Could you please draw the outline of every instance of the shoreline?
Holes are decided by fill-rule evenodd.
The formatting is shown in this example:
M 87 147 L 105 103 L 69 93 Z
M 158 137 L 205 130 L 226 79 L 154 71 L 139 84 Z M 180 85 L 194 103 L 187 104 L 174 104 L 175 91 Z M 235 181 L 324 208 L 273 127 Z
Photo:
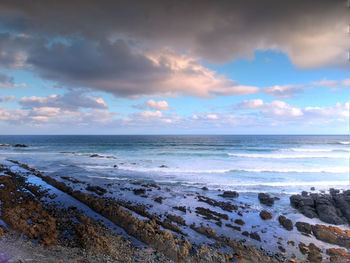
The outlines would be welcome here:
M 340 242 L 329 244 L 319 240 L 314 235 L 296 230 L 295 220 L 291 221 L 280 213 L 276 214 L 273 207 L 268 205 L 272 197 L 257 198 L 255 205 L 242 202 L 239 198 L 239 193 L 218 191 L 215 199 L 204 187 L 201 192 L 180 194 L 155 184 L 136 182 L 127 186 L 120 184 L 110 184 L 103 187 L 91 185 L 73 178 L 68 175 L 55 178 L 44 175 L 38 171 L 15 161 L 6 161 L 1 168 L 5 176 L 13 180 L 15 186 L 30 192 L 33 200 L 34 198 L 55 221 L 66 217 L 66 222 L 61 224 L 60 236 L 56 237 L 56 242 L 68 242 L 66 247 L 79 247 L 76 240 L 84 240 L 84 235 L 78 234 L 79 230 L 85 233 L 96 233 L 97 221 L 79 217 L 96 218 L 103 221 L 103 234 L 96 234 L 96 243 L 104 247 L 112 240 L 117 238 L 120 247 L 129 247 L 125 250 L 130 254 L 146 249 L 139 246 L 147 246 L 146 251 L 153 251 L 151 255 L 161 254 L 164 258 L 152 262 L 167 262 L 161 260 L 172 260 L 180 262 L 229 262 L 241 260 L 245 262 L 253 262 L 257 259 L 266 262 L 303 262 L 306 258 L 319 262 L 320 257 L 325 262 L 329 262 L 334 257 L 350 258 L 346 251 L 338 250 L 335 257 L 328 249 L 333 248 L 350 248 L 349 243 L 344 244 Z M 317 226 L 320 221 L 314 219 L 305 221 L 304 228 Z M 81 247 L 90 246 L 90 251 L 96 250 L 95 244 L 86 245 L 86 241 L 79 241 Z M 119 193 L 118 199 L 113 198 L 108 195 L 115 192 Z M 262 211 L 254 207 L 260 205 L 259 200 L 264 203 Z M 67 227 L 67 221 L 74 225 L 75 229 Z M 124 196 L 133 196 L 134 201 L 127 200 Z M 62 232 L 70 232 L 71 237 L 62 235 Z M 321 230 L 328 229 L 326 224 L 322 223 Z M 263 221 L 261 211 L 267 212 Z M 286 230 L 292 225 L 292 231 Z M 317 245 L 310 247 L 310 242 Z M 10 219 L 2 218 L 5 222 Z M 184 202 L 188 206 L 181 206 Z M 111 250 L 104 253 L 111 254 Z

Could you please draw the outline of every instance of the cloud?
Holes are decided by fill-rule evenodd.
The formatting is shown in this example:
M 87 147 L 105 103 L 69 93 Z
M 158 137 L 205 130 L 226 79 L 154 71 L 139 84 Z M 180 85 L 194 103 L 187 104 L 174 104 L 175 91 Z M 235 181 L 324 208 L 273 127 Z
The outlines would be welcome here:
M 37 108 L 48 107 L 52 108 L 53 107 L 68 110 L 74 110 L 80 108 L 108 109 L 108 107 L 102 98 L 92 97 L 87 96 L 83 94 L 83 93 L 79 91 L 69 92 L 62 95 L 56 95 L 54 94 L 47 97 L 38 97 L 34 96 L 30 97 L 24 97 L 19 100 L 19 104 L 26 108 Z
M 167 101 L 163 100 L 161 101 L 149 100 L 144 103 L 140 105 L 139 105 L 134 106 L 137 108 L 144 109 L 148 109 L 157 110 L 161 111 L 170 110 L 170 106 L 168 105 Z
M 1 17 L 0 23 L 13 32 L 20 32 L 22 37 L 35 35 L 53 37 L 61 37 L 70 38 L 78 36 L 95 41 L 107 40 L 112 41 L 121 38 L 126 40 L 135 47 L 143 46 L 156 49 L 168 46 L 176 50 L 185 50 L 189 55 L 214 62 L 231 61 L 238 57 L 252 57 L 255 50 L 264 50 L 269 49 L 280 50 L 287 53 L 293 63 L 300 67 L 341 66 L 345 65 L 348 46 L 347 30 L 348 24 L 348 12 L 345 1 L 335 1 L 323 0 L 317 1 L 317 5 L 312 1 L 297 0 L 286 3 L 276 0 L 256 1 L 248 2 L 243 0 L 214 2 L 209 0 L 199 1 L 195 0 L 183 2 L 165 1 L 106 1 L 80 0 L 74 1 L 74 6 L 68 1 L 58 1 L 54 6 L 48 1 L 36 0 L 29 5 L 19 1 L 3 0 L 0 7 Z M 16 53 L 19 63 L 25 55 L 20 55 Z
M 267 87 L 262 89 L 263 92 L 267 94 L 271 95 L 278 98 L 290 98 L 294 96 L 296 94 L 304 92 L 305 86 L 303 85 L 284 85 L 282 86 L 278 85 L 274 85 L 276 86 Z
M 9 96 L 1 97 L 0 95 L 0 102 L 6 102 L 13 101 L 15 97 L 13 96 Z
M 13 88 L 22 87 L 26 87 L 26 84 L 24 83 L 20 84 L 16 84 L 14 81 L 14 78 L 0 72 L 0 88 Z
M 178 96 L 184 94 L 200 97 L 212 97 L 224 95 L 239 95 L 255 93 L 260 89 L 256 87 L 241 85 L 201 65 L 196 58 L 176 52 L 170 48 L 159 49 L 151 51 L 144 49 L 132 49 L 125 40 L 118 40 L 114 42 L 102 41 L 96 42 L 79 39 L 73 40 L 68 43 L 62 42 L 49 43 L 33 39 L 34 44 L 23 45 L 19 50 L 26 53 L 26 58 L 23 64 L 23 68 L 35 69 L 42 78 L 51 80 L 64 87 L 73 88 L 84 88 L 108 92 L 120 97 L 136 97 L 148 95 Z M 22 42 L 22 39 L 5 34 L 2 39 L 10 38 L 2 46 L 3 50 L 7 51 L 7 46 L 19 46 L 11 42 Z
M 349 113 L 349 106 L 350 102 L 337 103 L 331 106 L 327 107 L 300 107 L 294 106 L 283 101 L 278 101 L 278 100 L 267 103 L 259 99 L 254 100 L 246 100 L 234 106 L 234 111 L 251 110 L 258 110 L 259 114 L 256 117 L 261 119 L 266 118 L 275 121 L 290 122 L 290 121 L 301 124 L 323 123 L 340 122 L 344 122 L 348 121 Z
M 339 81 L 333 80 L 321 79 L 323 80 L 319 81 L 311 82 L 312 85 L 317 86 L 335 87 L 342 87 L 340 86 L 347 87 L 345 86 L 350 87 L 350 79 L 344 79 Z

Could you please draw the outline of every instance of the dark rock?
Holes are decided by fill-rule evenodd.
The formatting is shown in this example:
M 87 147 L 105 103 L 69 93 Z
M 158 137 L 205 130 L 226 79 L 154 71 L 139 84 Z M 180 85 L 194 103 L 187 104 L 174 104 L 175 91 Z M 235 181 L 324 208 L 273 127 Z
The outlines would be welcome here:
M 136 195 L 142 195 L 146 193 L 146 190 L 144 188 L 141 188 L 137 189 L 133 189 L 133 193 Z
M 238 219 L 234 220 L 235 223 L 242 226 L 246 224 L 245 223 L 244 221 L 240 219 Z
M 183 212 L 186 213 L 186 206 L 176 206 L 172 208 Z
M 243 233 L 242 231 L 242 235 L 247 236 L 249 236 L 249 232 L 248 231 L 244 231 Z
M 162 204 L 163 197 L 158 197 L 154 199 L 154 201 L 159 203 Z
M 326 250 L 326 254 L 330 256 L 330 262 L 349 262 L 350 260 L 350 253 L 349 253 L 343 249 L 339 248 L 330 248 Z
M 237 231 L 241 231 L 241 227 L 235 226 L 232 225 L 227 223 L 226 225 L 225 223 L 226 226 L 233 229 Z
M 98 154 L 93 154 L 89 156 L 92 158 L 102 158 L 102 156 Z
M 201 189 L 205 191 L 209 190 L 208 189 L 207 187 L 202 187 Z
M 295 225 L 298 231 L 305 234 L 311 234 L 312 230 L 312 228 L 310 224 L 305 222 L 296 222 L 296 224 Z
M 198 198 L 197 196 L 199 202 L 204 202 L 210 205 L 215 207 L 219 207 L 224 210 L 230 212 L 238 210 L 238 206 L 233 204 L 230 202 L 217 201 L 208 197 L 199 195 Z
M 117 168 L 118 168 L 118 164 L 117 166 L 116 164 L 112 167 Z
M 328 226 L 316 224 L 317 225 L 312 225 L 312 231 L 314 235 L 317 239 L 328 243 L 337 245 L 350 249 L 350 231 L 348 230 L 341 230 L 340 228 L 332 226 Z
M 315 191 L 315 187 L 311 187 L 310 189 L 311 191 Z
M 13 147 L 17 147 L 22 148 L 29 147 L 27 145 L 23 144 L 17 144 L 13 145 Z
M 260 203 L 264 204 L 268 206 L 272 206 L 273 205 L 275 200 L 273 199 L 275 198 L 271 198 L 269 194 L 261 193 L 258 194 L 258 198 L 260 202 Z
M 260 213 L 260 217 L 264 220 L 267 220 L 272 219 L 272 215 L 267 211 L 266 210 L 262 210 Z
M 169 167 L 165 165 L 161 165 L 161 166 L 158 167 L 160 168 L 167 168 Z
M 227 198 L 237 198 L 239 196 L 238 192 L 234 191 L 224 191 L 224 193 L 218 196 L 221 196 Z
M 286 252 L 286 249 L 281 245 L 277 247 L 279 248 L 278 249 L 282 252 Z
M 260 236 L 257 232 L 253 232 L 249 234 L 250 238 L 254 239 L 261 242 L 261 240 Z
M 208 219 L 209 220 L 211 219 L 219 221 L 222 219 L 228 220 L 229 218 L 227 214 L 223 214 L 215 211 L 213 211 L 209 209 L 201 207 L 196 207 L 196 213 L 197 213 L 204 216 L 204 219 Z
M 93 192 L 101 196 L 102 195 L 104 195 L 107 191 L 107 190 L 99 186 L 94 186 L 88 185 L 86 188 L 86 190 Z
M 286 230 L 291 231 L 293 228 L 293 224 L 291 220 L 286 218 L 286 217 L 281 215 L 281 216 L 278 217 L 279 222 Z

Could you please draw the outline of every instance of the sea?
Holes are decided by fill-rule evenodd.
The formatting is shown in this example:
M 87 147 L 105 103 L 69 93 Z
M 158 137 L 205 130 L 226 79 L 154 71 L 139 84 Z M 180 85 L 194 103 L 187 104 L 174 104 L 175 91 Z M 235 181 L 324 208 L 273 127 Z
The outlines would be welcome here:
M 0 140 L 0 160 L 11 159 L 27 164 L 49 175 L 56 176 L 70 176 L 78 179 L 96 183 L 131 181 L 152 182 L 169 187 L 181 188 L 185 190 L 206 187 L 210 190 L 235 190 L 241 193 L 252 193 L 265 192 L 277 194 L 294 194 L 315 187 L 316 191 L 328 190 L 330 187 L 348 189 L 350 185 L 350 176 L 349 172 L 350 160 L 350 136 L 303 135 L 131 135 L 25 135 L 1 135 Z M 6 145 L 24 144 L 30 147 L 10 147 Z

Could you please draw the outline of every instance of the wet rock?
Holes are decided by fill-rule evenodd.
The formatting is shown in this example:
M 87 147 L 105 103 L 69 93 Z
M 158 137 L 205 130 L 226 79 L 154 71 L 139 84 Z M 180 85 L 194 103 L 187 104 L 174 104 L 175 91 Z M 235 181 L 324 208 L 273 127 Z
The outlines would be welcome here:
M 330 194 L 319 194 L 315 193 L 303 195 L 294 195 L 290 197 L 290 202 L 292 206 L 298 209 L 301 213 L 310 218 L 318 218 L 322 221 L 328 223 L 337 225 L 341 224 L 350 223 L 350 191 L 343 191 L 341 194 L 339 190 L 334 189 L 330 189 Z
M 240 219 L 238 219 L 234 220 L 235 223 L 242 226 L 246 224 L 245 223 L 244 221 Z
M 249 236 L 249 232 L 248 231 L 244 231 L 243 233 L 242 231 L 242 235 L 249 237 L 247 236 Z
M 208 188 L 204 186 L 205 187 L 200 188 L 203 190 L 206 191 L 208 190 Z
M 86 188 L 86 190 L 93 192 L 101 196 L 105 194 L 107 191 L 107 190 L 99 186 L 94 186 L 88 185 Z
M 237 198 L 239 196 L 238 192 L 234 191 L 224 191 L 224 193 L 219 195 L 220 196 L 227 198 Z
M 290 245 L 295 246 L 295 242 L 291 240 L 290 240 L 286 242 L 288 243 L 286 244 Z
M 116 164 L 112 166 L 115 168 L 119 168 L 117 164 Z
M 312 233 L 312 228 L 310 224 L 305 222 L 296 222 L 296 224 L 295 225 L 298 231 L 305 234 L 309 234 L 308 235 Z
M 200 196 L 197 196 L 199 202 L 204 202 L 210 205 L 215 207 L 219 207 L 224 210 L 230 212 L 238 210 L 238 206 L 233 204 L 230 202 L 217 201 L 208 197 L 199 195 Z
M 316 224 L 317 225 L 312 225 L 312 231 L 315 237 L 320 240 L 328 243 L 337 245 L 350 249 L 350 230 L 341 230 L 340 228 L 332 226 L 328 226 Z
M 262 210 L 259 215 L 260 215 L 260 216 L 263 220 L 267 220 L 272 219 L 272 215 L 267 211 L 266 210 Z
M 154 201 L 159 203 L 162 204 L 163 197 L 158 197 L 154 199 Z
M 93 154 L 89 156 L 92 158 L 101 158 L 104 157 L 98 154 Z
M 185 221 L 182 217 L 170 214 L 167 214 L 167 218 L 172 221 L 184 226 L 186 225 Z
M 17 144 L 13 145 L 13 147 L 17 147 L 22 148 L 29 147 L 27 145 L 23 144 Z
M 260 202 L 260 203 L 264 204 L 268 206 L 272 206 L 273 205 L 275 200 L 273 199 L 275 198 L 271 198 L 269 194 L 261 193 L 258 194 L 258 198 Z
M 330 262 L 349 262 L 350 260 L 350 253 L 349 253 L 343 249 L 339 248 L 330 248 L 326 250 L 326 254 L 330 256 Z
M 254 239 L 261 242 L 261 238 L 259 234 L 257 232 L 253 232 L 249 234 L 250 238 Z
M 144 195 L 146 193 L 146 189 L 142 188 L 138 188 L 140 189 L 133 189 L 133 193 L 136 195 Z
M 286 249 L 281 245 L 277 247 L 279 248 L 278 249 L 282 252 L 286 252 Z
M 168 168 L 168 166 L 166 165 L 160 165 L 159 168 Z
M 310 189 L 311 191 L 315 191 L 315 187 L 311 187 Z
M 291 220 L 286 218 L 286 217 L 282 215 L 278 217 L 278 219 L 279 223 L 287 230 L 290 231 L 293 229 L 293 224 Z
M 173 208 L 173 209 L 181 211 L 185 213 L 186 213 L 186 206 L 176 206 L 174 207 Z
M 227 214 L 223 214 L 215 211 L 213 211 L 209 209 L 201 207 L 196 207 L 196 213 L 197 213 L 204 216 L 204 219 L 208 219 L 209 220 L 211 219 L 219 221 L 222 219 L 228 220 L 229 218 Z
M 233 229 L 237 231 L 241 231 L 241 227 L 235 226 L 232 225 L 227 223 L 226 225 L 225 223 L 226 226 Z
M 322 260 L 322 256 L 321 252 L 322 252 L 320 248 L 317 247 L 314 243 L 310 243 L 308 247 L 309 249 L 308 257 L 307 257 L 310 262 L 321 262 Z
M 210 238 L 214 238 L 216 237 L 216 233 L 215 229 L 209 227 L 199 226 L 201 227 L 196 227 L 195 224 L 191 224 L 190 227 L 194 230 Z

